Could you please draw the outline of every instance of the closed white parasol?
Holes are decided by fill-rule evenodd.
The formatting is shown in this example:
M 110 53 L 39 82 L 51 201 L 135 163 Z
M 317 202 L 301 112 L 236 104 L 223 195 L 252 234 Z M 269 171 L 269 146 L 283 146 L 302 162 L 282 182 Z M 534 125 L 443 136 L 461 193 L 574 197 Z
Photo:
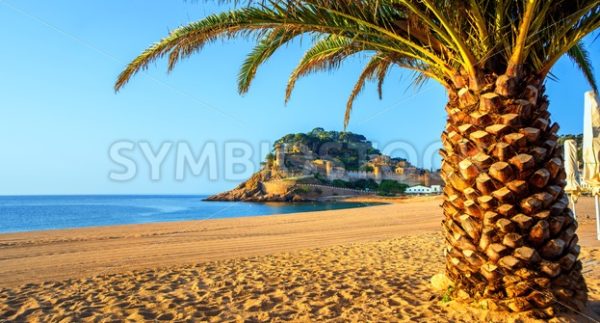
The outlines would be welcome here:
M 584 106 L 583 153 L 583 180 L 587 187 L 591 192 L 595 199 L 596 213 L 597 235 L 598 240 L 600 240 L 600 208 L 598 198 L 600 191 L 600 115 L 600 107 L 596 95 L 592 90 L 585 93 Z
M 572 139 L 569 139 L 564 142 L 564 154 L 565 164 L 564 162 L 566 177 L 566 183 L 565 190 L 570 197 L 572 208 L 575 217 L 576 219 L 575 203 L 577 200 L 581 191 L 581 188 L 578 182 L 578 177 L 579 168 L 577 156 L 577 146 L 576 141 Z

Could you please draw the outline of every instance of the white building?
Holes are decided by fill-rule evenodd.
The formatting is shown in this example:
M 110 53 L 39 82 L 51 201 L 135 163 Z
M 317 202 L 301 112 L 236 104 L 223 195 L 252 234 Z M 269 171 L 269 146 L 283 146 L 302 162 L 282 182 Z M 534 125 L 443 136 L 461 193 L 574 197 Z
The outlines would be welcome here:
M 442 192 L 442 190 L 440 185 L 433 185 L 429 187 L 421 185 L 418 185 L 407 188 L 405 192 L 407 194 L 438 194 Z

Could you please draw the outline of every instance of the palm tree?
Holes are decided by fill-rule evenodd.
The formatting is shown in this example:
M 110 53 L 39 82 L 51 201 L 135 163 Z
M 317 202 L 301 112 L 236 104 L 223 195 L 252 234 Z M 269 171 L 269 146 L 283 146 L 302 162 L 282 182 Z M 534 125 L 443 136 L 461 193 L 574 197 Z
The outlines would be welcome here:
M 251 1 L 226 12 L 215 14 L 177 29 L 135 58 L 118 77 L 115 87 L 118 91 L 135 74 L 157 59 L 168 56 L 168 70 L 212 41 L 237 37 L 256 37 L 257 43 L 243 64 L 239 76 L 239 93 L 247 92 L 259 67 L 279 48 L 301 36 L 309 36 L 313 43 L 289 78 L 285 97 L 287 101 L 298 79 L 313 72 L 336 69 L 347 57 L 366 52 L 369 57 L 347 103 L 345 126 L 352 110 L 352 103 L 367 81 L 376 80 L 381 85 L 390 69 L 396 66 L 413 71 L 415 85 L 431 78 L 443 85 L 448 92 L 447 123 L 442 135 L 442 174 L 445 181 L 442 224 L 445 241 L 446 274 L 454 282 L 456 291 L 461 290 L 474 299 L 492 300 L 497 306 L 517 312 L 528 311 L 537 316 L 554 317 L 556 310 L 582 308 L 587 300 L 587 288 L 581 273 L 577 228 L 563 190 L 565 179 L 561 150 L 557 148 L 557 123 L 551 123 L 544 83 L 551 75 L 552 66 L 565 54 L 577 65 L 593 89 L 597 90 L 588 53 L 582 40 L 600 27 L 600 0 L 471 0 L 459 1 L 437 0 L 264 0 Z

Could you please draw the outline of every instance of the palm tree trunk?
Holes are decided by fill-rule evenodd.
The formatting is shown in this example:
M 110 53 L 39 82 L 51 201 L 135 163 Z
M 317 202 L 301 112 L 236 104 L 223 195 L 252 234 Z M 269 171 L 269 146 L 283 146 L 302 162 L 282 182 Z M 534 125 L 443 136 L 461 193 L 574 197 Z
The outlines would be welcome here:
M 477 300 L 488 300 L 496 306 L 518 312 L 529 311 L 536 316 L 549 317 L 555 315 L 556 310 L 582 308 L 587 300 L 587 288 L 581 273 L 582 265 L 578 258 L 580 249 L 576 232 L 577 226 L 564 191 L 565 181 L 562 152 L 557 143 L 558 124 L 550 122 L 547 98 L 544 94 L 544 86 L 536 77 L 512 78 L 504 76 L 486 76 L 482 92 L 476 93 L 465 87 L 451 95 L 446 109 L 448 114 L 447 124 L 442 136 L 442 176 L 445 182 L 443 208 L 444 212 L 443 229 L 446 242 L 445 254 L 447 275 L 456 285 L 455 291 L 461 290 Z

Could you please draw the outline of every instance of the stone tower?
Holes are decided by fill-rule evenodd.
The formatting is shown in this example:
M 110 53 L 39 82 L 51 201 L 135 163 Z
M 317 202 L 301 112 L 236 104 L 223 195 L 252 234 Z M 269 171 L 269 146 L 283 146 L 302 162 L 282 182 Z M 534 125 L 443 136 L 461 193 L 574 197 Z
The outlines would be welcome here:
M 374 165 L 373 168 L 373 172 L 375 179 L 375 181 L 380 182 L 382 181 L 383 174 L 382 173 L 382 167 L 379 165 Z
M 331 179 L 332 175 L 332 170 L 333 166 L 331 162 L 331 161 L 326 160 L 324 163 L 325 163 L 325 167 L 326 177 L 329 179 Z
M 284 145 L 282 144 L 277 144 L 275 147 L 275 157 L 274 166 L 279 169 L 284 170 L 285 168 L 285 158 Z
M 422 176 L 423 176 L 423 180 L 422 178 L 423 184 L 425 186 L 431 186 L 431 182 L 430 173 L 429 171 L 425 171 Z

